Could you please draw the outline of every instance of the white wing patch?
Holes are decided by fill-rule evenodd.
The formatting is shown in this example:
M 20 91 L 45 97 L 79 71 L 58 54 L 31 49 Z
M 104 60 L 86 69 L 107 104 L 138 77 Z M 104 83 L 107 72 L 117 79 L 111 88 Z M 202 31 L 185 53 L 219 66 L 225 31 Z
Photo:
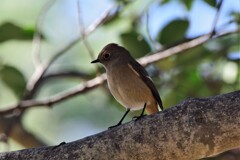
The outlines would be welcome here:
M 140 77 L 139 73 L 130 65 L 132 64 L 128 64 L 129 68 L 139 77 Z

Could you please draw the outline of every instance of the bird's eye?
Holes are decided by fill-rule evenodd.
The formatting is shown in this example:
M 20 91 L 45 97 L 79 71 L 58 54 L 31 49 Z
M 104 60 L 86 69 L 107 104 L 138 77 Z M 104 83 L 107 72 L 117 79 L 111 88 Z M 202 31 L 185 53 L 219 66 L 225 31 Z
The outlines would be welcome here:
M 105 53 L 107 54 L 104 54 L 104 59 L 107 60 L 110 58 L 110 54 L 109 53 Z

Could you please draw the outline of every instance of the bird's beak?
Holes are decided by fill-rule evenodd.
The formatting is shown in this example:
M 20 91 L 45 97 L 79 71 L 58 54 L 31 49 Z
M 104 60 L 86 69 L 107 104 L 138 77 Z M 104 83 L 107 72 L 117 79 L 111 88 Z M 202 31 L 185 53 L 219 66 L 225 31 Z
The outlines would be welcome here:
M 99 59 L 97 59 L 91 62 L 92 63 L 96 63 L 100 62 Z

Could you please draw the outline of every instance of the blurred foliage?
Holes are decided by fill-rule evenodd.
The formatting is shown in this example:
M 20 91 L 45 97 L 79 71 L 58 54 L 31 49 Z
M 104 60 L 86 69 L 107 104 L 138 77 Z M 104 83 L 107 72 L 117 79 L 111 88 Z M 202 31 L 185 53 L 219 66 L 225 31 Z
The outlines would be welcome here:
M 122 32 L 120 36 L 122 44 L 127 48 L 130 52 L 131 53 L 136 57 L 141 57 L 145 55 L 151 51 L 150 47 L 146 40 L 144 39 L 143 35 L 140 34 L 133 30 L 132 31 L 123 33 Z M 137 46 L 139 47 L 136 47 Z
M 184 0 L 183 2 L 188 10 L 190 10 L 194 1 L 192 0 Z
M 171 45 L 175 44 L 184 39 L 185 37 L 186 32 L 189 26 L 189 22 L 186 20 L 181 20 L 177 19 L 172 21 L 160 31 L 157 37 L 160 44 L 168 46 Z
M 204 0 L 206 3 L 213 7 L 217 7 L 217 0 Z
M 0 26 L 0 43 L 5 41 L 13 39 L 24 40 L 31 40 L 33 38 L 34 30 L 32 29 L 25 29 L 18 26 L 14 24 L 10 23 L 5 23 Z
M 141 0 L 134 1 L 130 0 L 103 1 L 80 1 L 82 10 L 83 19 L 88 19 L 83 23 L 89 26 L 89 19 L 97 19 L 102 12 L 112 3 L 120 4 L 110 19 L 87 38 L 96 56 L 103 46 L 110 42 L 119 43 L 128 49 L 134 57 L 141 57 L 154 51 L 158 48 L 163 49 L 195 37 L 200 33 L 189 34 L 190 30 L 197 30 L 202 27 L 210 26 L 206 33 L 211 32 L 212 24 L 199 24 L 197 29 L 191 27 L 199 21 L 191 19 L 191 14 L 196 14 L 200 16 L 210 8 L 216 12 L 217 1 L 213 0 L 196 1 L 192 0 L 153 0 L 149 1 Z M 211 40 L 205 44 L 160 61 L 148 66 L 147 69 L 152 77 L 164 103 L 164 108 L 170 107 L 189 97 L 206 97 L 238 90 L 240 83 L 239 79 L 240 39 L 239 33 Z M 108 127 L 118 122 L 124 112 L 124 108 L 118 104 L 109 93 L 108 88 L 104 85 L 95 90 L 73 98 L 57 105 L 53 109 L 39 108 L 34 108 L 25 113 L 23 120 L 24 126 L 39 137 L 52 144 L 56 144 L 62 141 L 72 141 L 104 130 Z M 32 39 L 36 22 L 36 16 L 45 3 L 41 1 L 36 4 L 34 0 L 10 0 L 0 1 L 0 10 L 11 8 L 14 13 L 10 18 L 4 13 L 0 15 L 0 109 L 22 97 L 26 83 L 34 70 L 31 58 Z M 46 14 L 41 25 L 41 32 L 45 35 L 41 47 L 41 57 L 45 62 L 52 56 L 54 52 L 76 37 L 78 30 L 76 3 L 74 1 L 58 0 Z M 62 56 L 52 65 L 47 73 L 71 69 L 95 75 L 95 66 L 90 64 L 91 60 L 89 55 L 83 44 L 79 42 Z M 34 98 L 39 99 L 46 98 L 75 86 L 84 81 L 81 77 L 77 78 L 68 77 L 45 82 Z M 227 11 L 222 14 L 224 19 L 217 28 L 224 28 L 223 32 L 239 28 L 240 11 L 229 7 Z M 19 9 L 18 5 L 32 6 L 35 10 Z M 176 10 L 184 13 L 178 16 L 167 16 Z M 157 23 L 164 17 L 168 17 L 161 26 Z M 149 13 L 149 24 L 146 24 L 146 12 Z M 129 121 L 132 115 L 140 113 L 136 112 L 128 116 Z M 21 18 L 29 23 L 21 23 Z M 217 157 L 208 159 L 221 159 Z M 14 147 L 10 149 L 20 149 Z
M 16 68 L 11 66 L 5 65 L 4 66 L 0 66 L 0 77 L 1 81 L 5 83 L 7 87 L 8 86 L 11 89 L 18 99 L 20 99 L 22 98 L 26 83 L 26 81 L 24 75 Z

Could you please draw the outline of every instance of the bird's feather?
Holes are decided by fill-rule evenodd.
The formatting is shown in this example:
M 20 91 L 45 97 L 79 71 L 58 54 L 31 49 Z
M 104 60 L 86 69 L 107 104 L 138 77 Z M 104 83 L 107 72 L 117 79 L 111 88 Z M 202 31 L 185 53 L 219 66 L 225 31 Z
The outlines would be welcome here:
M 129 63 L 130 66 L 131 64 L 131 68 L 133 68 L 138 75 L 146 84 L 150 89 L 154 97 L 158 103 L 160 108 L 161 108 L 162 111 L 163 109 L 163 107 L 162 102 L 160 98 L 159 94 L 156 88 L 153 83 L 148 74 L 144 68 L 144 67 L 140 65 L 137 61 L 133 60 L 132 59 Z

